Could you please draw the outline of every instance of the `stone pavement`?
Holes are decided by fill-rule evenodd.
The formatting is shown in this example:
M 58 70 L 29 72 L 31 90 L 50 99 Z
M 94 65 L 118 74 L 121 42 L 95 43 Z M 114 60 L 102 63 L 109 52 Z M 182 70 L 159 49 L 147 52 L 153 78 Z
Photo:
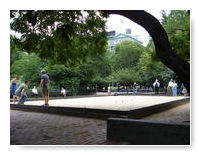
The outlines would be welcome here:
M 111 144 L 115 145 L 120 144 L 127 144 L 122 142 L 118 142 L 106 141 L 106 120 L 93 119 L 87 118 L 75 117 L 51 114 L 32 112 L 27 112 L 14 110 L 10 110 L 10 144 L 13 145 L 107 145 Z
M 130 143 L 123 142 L 106 141 L 106 120 L 77 117 L 60 115 L 43 113 L 31 112 L 20 111 L 14 110 L 10 110 L 10 144 L 13 145 L 127 145 Z M 166 111 L 143 118 L 143 119 L 168 121 L 173 122 L 173 121 L 178 122 L 186 122 L 190 121 L 190 102 Z

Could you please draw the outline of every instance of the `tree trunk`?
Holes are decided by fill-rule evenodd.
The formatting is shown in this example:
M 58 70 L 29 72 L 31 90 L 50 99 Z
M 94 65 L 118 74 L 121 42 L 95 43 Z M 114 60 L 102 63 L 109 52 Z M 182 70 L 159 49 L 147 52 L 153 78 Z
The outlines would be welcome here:
M 149 33 L 152 38 L 153 39 L 157 55 L 163 63 L 177 74 L 184 84 L 188 91 L 189 93 L 190 91 L 190 64 L 185 61 L 179 57 L 176 53 L 174 53 L 170 45 L 166 31 L 164 29 L 160 23 L 155 17 L 144 11 L 136 10 L 104 10 L 102 11 L 108 14 L 118 14 L 128 18 L 134 22 L 142 26 Z

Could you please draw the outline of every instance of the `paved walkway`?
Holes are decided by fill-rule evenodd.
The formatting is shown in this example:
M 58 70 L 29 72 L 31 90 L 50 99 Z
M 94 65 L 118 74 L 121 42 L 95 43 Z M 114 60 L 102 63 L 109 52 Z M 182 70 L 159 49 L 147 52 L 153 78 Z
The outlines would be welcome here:
M 93 119 L 77 117 L 65 116 L 61 115 L 51 114 L 32 112 L 28 112 L 13 110 L 11 110 L 10 115 L 10 144 L 13 145 L 108 145 L 127 144 L 122 142 L 114 142 L 106 140 L 106 120 Z
M 33 112 L 27 112 L 23 111 L 11 110 L 10 113 L 10 141 L 11 145 L 124 145 L 129 144 L 124 142 L 115 142 L 106 140 L 106 120 L 93 119 L 87 118 L 67 116 L 52 114 L 41 113 Z M 144 119 L 155 120 L 159 120 L 173 122 L 185 122 L 190 120 L 190 103 L 185 104 L 158 114 L 155 114 L 151 116 L 143 118 Z

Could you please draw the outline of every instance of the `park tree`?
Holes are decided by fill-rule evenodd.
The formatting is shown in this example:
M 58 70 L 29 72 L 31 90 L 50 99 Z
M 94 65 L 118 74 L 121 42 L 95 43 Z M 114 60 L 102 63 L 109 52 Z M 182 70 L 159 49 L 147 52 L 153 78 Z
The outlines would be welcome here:
M 189 12 L 184 10 L 172 10 L 168 15 L 164 10 L 162 13 L 163 18 L 162 20 L 162 24 L 166 31 L 167 32 L 170 43 L 175 53 L 177 54 L 186 61 L 189 62 L 190 60 L 190 27 Z M 156 53 L 154 44 L 152 38 L 147 46 L 148 51 L 147 53 L 143 53 L 137 67 L 138 71 L 143 79 L 145 84 L 146 83 L 152 83 L 157 77 L 165 86 L 171 78 L 176 79 L 176 81 L 181 83 L 181 81 L 174 72 L 170 69 L 163 65 L 160 59 Z
M 179 56 L 185 60 L 185 61 L 190 62 L 190 12 L 186 10 L 172 10 L 169 15 L 168 14 L 167 16 L 165 11 L 162 12 L 162 18 L 163 16 L 162 23 L 162 24 L 166 31 L 168 35 L 170 43 L 174 52 L 178 54 Z
M 139 61 L 142 54 L 142 53 L 147 52 L 146 48 L 140 43 L 136 41 L 123 41 L 115 45 L 115 52 L 110 59 L 110 64 L 112 68 L 112 74 L 111 74 L 107 77 L 107 81 L 110 83 L 116 83 L 120 84 L 129 85 L 133 84 L 135 82 L 141 82 L 141 79 L 136 71 L 136 67 Z
M 40 77 L 40 72 L 43 67 L 45 67 L 45 64 L 43 60 L 39 58 L 36 54 L 32 53 L 33 54 L 29 54 L 25 52 L 19 52 L 18 49 L 15 49 L 15 50 L 11 52 L 16 54 L 14 55 L 15 54 L 11 54 L 11 59 L 13 62 L 11 63 L 10 70 L 11 78 L 14 76 L 19 76 L 20 78 L 20 82 L 23 82 L 27 80 L 30 81 L 30 87 L 36 86 L 39 87 Z M 18 59 L 13 59 L 17 57 L 17 54 L 16 55 L 17 52 L 19 57 L 20 55 L 20 58 Z
M 111 57 L 111 61 L 110 59 L 113 69 L 113 70 L 117 70 L 125 68 L 131 68 L 133 69 L 137 64 L 140 57 L 143 52 L 145 52 L 145 47 L 141 44 L 135 41 L 123 41 L 123 42 L 116 44 L 115 49 L 115 54 Z
M 184 60 L 175 53 L 172 48 L 168 39 L 168 36 L 165 30 L 159 21 L 154 17 L 148 13 L 144 11 L 134 10 L 114 10 L 92 11 L 44 11 L 40 10 L 36 11 L 32 11 L 11 11 L 11 28 L 12 30 L 21 34 L 21 38 L 15 38 L 14 41 L 17 46 L 22 49 L 28 52 L 33 52 L 38 54 L 42 58 L 48 59 L 54 62 L 59 63 L 66 63 L 72 65 L 85 59 L 92 53 L 96 53 L 100 54 L 104 52 L 107 42 L 105 27 L 105 21 L 104 17 L 110 14 L 118 14 L 126 17 L 140 25 L 145 28 L 152 38 L 155 46 L 156 52 L 162 63 L 163 63 L 177 74 L 185 85 L 189 92 L 190 90 L 190 66 L 188 62 Z
M 133 69 L 128 68 L 125 68 L 115 71 L 107 77 L 107 81 L 111 84 L 111 83 L 113 84 L 128 85 L 130 86 L 131 85 L 135 82 L 140 83 L 141 81 L 141 79 L 138 73 Z
M 144 11 L 136 10 L 104 10 L 103 12 L 107 13 L 108 14 L 118 14 L 128 18 L 134 22 L 135 22 L 143 27 L 149 33 L 153 40 L 155 46 L 156 52 L 162 63 L 163 63 L 177 74 L 182 81 L 185 85 L 189 93 L 190 91 L 190 64 L 182 58 L 175 53 L 172 48 L 168 39 L 168 36 L 165 30 L 161 24 L 155 17 L 148 13 Z
M 105 77 L 106 77 L 111 74 L 111 66 L 108 57 L 105 55 L 92 55 L 87 61 L 83 63 L 78 67 L 80 71 L 81 77 L 81 83 L 80 83 L 82 87 L 85 87 L 89 85 L 93 87 L 96 87 L 97 84 L 98 88 L 98 89 L 102 90 L 103 86 L 108 84 L 106 83 L 108 83 Z
M 48 74 L 51 78 L 51 89 L 60 90 L 62 87 L 66 89 L 68 94 L 73 95 L 77 95 L 79 91 L 79 89 L 80 81 L 81 81 L 79 69 L 76 67 L 69 67 L 62 64 L 56 64 L 48 63 L 45 68 Z
M 105 28 L 105 21 L 106 14 L 96 11 L 64 10 L 66 11 L 58 10 L 36 10 L 38 11 L 30 10 L 11 10 L 10 13 L 11 23 L 10 25 L 11 29 L 19 34 L 18 37 L 14 36 L 14 42 L 20 49 L 24 50 L 29 53 L 35 52 L 39 57 L 44 58 L 50 60 L 55 63 L 58 63 L 70 65 L 75 65 L 86 59 L 88 55 L 96 53 L 99 54 L 106 52 L 107 34 Z
M 161 84 L 161 87 L 167 86 L 168 83 L 171 78 L 175 79 L 174 78 L 176 77 L 174 72 L 170 69 L 168 68 L 161 62 L 160 61 L 155 52 L 154 48 L 152 48 L 153 44 L 151 46 L 151 41 L 147 47 L 148 50 L 142 54 L 136 67 L 135 68 L 135 69 L 138 74 L 140 78 L 141 83 L 146 86 L 152 86 L 152 83 L 156 80 L 154 79 L 158 79 Z

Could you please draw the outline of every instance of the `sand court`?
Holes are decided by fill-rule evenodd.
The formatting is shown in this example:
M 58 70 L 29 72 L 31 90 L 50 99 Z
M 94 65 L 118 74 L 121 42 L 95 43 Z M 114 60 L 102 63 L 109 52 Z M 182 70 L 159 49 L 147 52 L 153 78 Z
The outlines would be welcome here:
M 104 96 L 102 97 L 94 97 L 76 98 L 60 99 L 50 100 L 49 103 L 50 106 L 67 107 L 86 108 L 98 109 L 117 110 L 121 110 L 125 111 L 128 110 L 132 110 L 144 107 L 160 104 L 167 102 L 184 99 L 186 97 L 181 96 L 179 97 L 159 96 Z M 38 100 L 40 101 L 27 101 L 26 100 L 25 105 L 36 105 L 40 106 L 44 104 L 44 101 L 42 100 Z

